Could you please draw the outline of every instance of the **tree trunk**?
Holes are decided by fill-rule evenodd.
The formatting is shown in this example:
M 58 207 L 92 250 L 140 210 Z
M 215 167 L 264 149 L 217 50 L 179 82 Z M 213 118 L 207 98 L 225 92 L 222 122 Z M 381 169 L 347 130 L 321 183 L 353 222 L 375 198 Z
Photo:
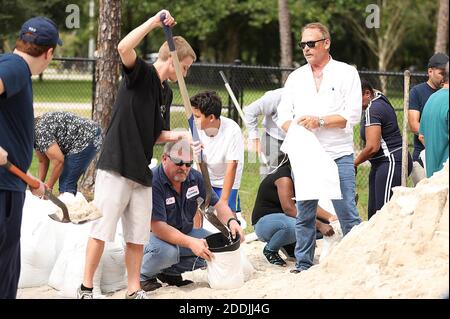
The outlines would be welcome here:
M 382 72 L 385 72 L 387 69 L 388 61 L 386 61 L 386 57 L 382 50 L 379 51 L 381 51 L 379 56 L 378 65 L 378 70 Z M 380 89 L 384 95 L 387 95 L 387 76 L 380 75 L 379 77 L 380 83 L 381 88 Z
M 99 0 L 99 24 L 97 43 L 97 56 L 95 80 L 96 84 L 93 120 L 100 124 L 104 134 L 109 124 L 111 117 L 112 107 L 115 101 L 117 93 L 117 87 L 119 79 L 119 68 L 120 60 L 117 49 L 120 38 L 121 10 L 121 0 Z M 98 157 L 97 155 L 82 178 L 79 183 L 81 192 L 88 198 L 92 198 L 93 194 L 93 188 L 95 181 L 95 168 Z
M 289 9 L 287 0 L 278 0 L 278 12 L 279 24 L 280 42 L 280 46 L 281 50 L 280 55 L 281 56 L 280 63 L 281 67 L 287 68 L 292 67 L 292 43 L 291 30 Z M 282 72 L 282 86 L 284 84 L 289 72 Z
M 439 10 L 438 17 L 437 29 L 436 33 L 435 52 L 440 52 L 444 53 L 447 52 L 448 36 L 448 28 L 449 0 L 440 0 Z
M 233 63 L 235 59 L 239 59 L 240 51 L 240 34 L 239 27 L 234 27 L 230 26 L 226 33 L 226 43 L 227 43 L 224 60 L 225 63 Z

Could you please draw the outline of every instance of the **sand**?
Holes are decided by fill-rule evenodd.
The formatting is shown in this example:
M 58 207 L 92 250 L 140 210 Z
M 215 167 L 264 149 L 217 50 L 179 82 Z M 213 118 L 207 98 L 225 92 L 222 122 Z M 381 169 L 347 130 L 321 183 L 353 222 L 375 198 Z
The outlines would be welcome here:
M 371 220 L 356 227 L 346 236 L 322 262 L 299 274 L 288 273 L 294 266 L 293 261 L 288 261 L 288 267 L 275 266 L 268 263 L 262 253 L 264 243 L 257 241 L 243 244 L 242 247 L 257 272 L 240 289 L 222 290 L 211 289 L 206 281 L 206 270 L 198 270 L 185 274 L 184 278 L 196 280 L 196 283 L 183 287 L 165 286 L 148 294 L 151 299 L 166 298 L 176 299 L 215 298 L 226 299 L 247 298 L 441 298 L 448 295 L 449 285 L 449 183 L 448 163 L 444 170 L 421 182 L 414 188 L 396 188 L 392 199 Z M 47 286 L 43 287 L 20 289 L 17 298 L 59 298 L 58 292 Z M 107 298 L 123 298 L 125 290 L 107 295 Z M 315 260 L 319 261 L 321 240 L 317 242 L 319 246 L 316 250 Z

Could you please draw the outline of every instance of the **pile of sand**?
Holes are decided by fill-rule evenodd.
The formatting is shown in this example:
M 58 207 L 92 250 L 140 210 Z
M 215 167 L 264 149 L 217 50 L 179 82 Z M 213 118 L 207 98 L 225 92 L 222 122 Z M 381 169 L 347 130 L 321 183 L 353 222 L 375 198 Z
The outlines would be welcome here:
M 98 208 L 92 202 L 88 202 L 83 198 L 80 199 L 75 199 L 71 202 L 65 203 L 69 212 L 69 216 L 72 222 L 77 224 L 77 223 L 89 221 L 97 219 L 103 216 Z M 62 210 L 58 207 L 56 213 L 59 218 L 63 219 L 63 214 Z
M 395 188 L 392 200 L 370 220 L 354 228 L 321 263 L 300 274 L 288 273 L 294 266 L 293 262 L 288 262 L 288 268 L 283 268 L 269 264 L 262 254 L 263 243 L 257 241 L 241 245 L 257 272 L 241 288 L 229 290 L 212 290 L 206 281 L 206 271 L 200 270 L 186 274 L 186 278 L 195 279 L 195 283 L 182 288 L 165 286 L 148 294 L 152 298 L 221 298 L 225 299 L 242 298 L 440 298 L 449 293 L 449 181 L 448 163 L 444 170 L 421 182 L 414 188 Z M 58 298 L 57 292 L 48 287 L 20 289 L 18 298 Z M 125 292 L 121 290 L 107 298 L 123 298 Z M 316 261 L 321 249 L 316 249 Z

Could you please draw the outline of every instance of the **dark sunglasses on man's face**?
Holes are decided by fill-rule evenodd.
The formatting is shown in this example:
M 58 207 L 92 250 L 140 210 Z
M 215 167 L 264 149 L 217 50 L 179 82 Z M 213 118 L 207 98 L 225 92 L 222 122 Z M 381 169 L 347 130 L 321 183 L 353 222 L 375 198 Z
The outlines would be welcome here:
M 327 39 L 326 38 L 322 38 L 324 39 L 321 39 L 313 41 L 300 42 L 299 45 L 299 46 L 301 49 L 305 49 L 306 45 L 307 46 L 310 48 L 314 48 L 317 42 L 323 41 Z
M 168 157 L 175 165 L 180 167 L 184 165 L 189 168 L 190 167 L 193 165 L 193 161 L 185 162 L 180 159 L 176 158 L 172 158 L 172 157 L 168 155 Z

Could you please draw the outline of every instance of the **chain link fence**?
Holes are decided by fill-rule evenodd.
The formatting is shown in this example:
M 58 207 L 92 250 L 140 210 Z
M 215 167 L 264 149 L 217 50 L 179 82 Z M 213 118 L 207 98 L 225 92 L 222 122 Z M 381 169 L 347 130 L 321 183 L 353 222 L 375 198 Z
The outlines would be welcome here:
M 283 80 L 295 69 L 274 67 L 240 65 L 239 60 L 234 64 L 210 64 L 196 63 L 190 68 L 186 81 L 187 88 L 190 96 L 205 90 L 215 90 L 221 98 L 223 103 L 223 115 L 231 118 L 241 125 L 245 137 L 246 131 L 240 118 L 227 92 L 219 71 L 224 72 L 240 105 L 244 107 L 262 96 L 266 91 L 276 89 L 282 86 Z M 74 113 L 88 118 L 92 116 L 95 87 L 94 75 L 95 71 L 95 60 L 76 58 L 55 58 L 48 69 L 40 76 L 33 76 L 34 104 L 36 116 L 52 110 L 62 110 Z M 383 91 L 395 108 L 400 129 L 403 127 L 403 103 L 404 81 L 403 73 L 395 72 L 360 71 L 360 77 L 365 78 L 377 89 Z M 251 214 L 259 182 L 259 167 L 256 157 L 252 156 L 253 162 L 246 153 L 247 160 L 245 166 L 243 181 L 240 192 L 245 198 L 243 208 L 244 213 Z M 367 163 L 358 170 L 357 183 L 357 190 L 359 197 L 358 207 L 363 218 L 367 217 L 368 179 L 371 164 Z M 188 127 L 181 96 L 177 85 L 172 84 L 173 96 L 173 105 L 171 109 L 171 129 Z M 412 73 L 411 78 L 411 87 L 427 80 L 427 75 L 423 73 Z M 364 146 L 360 140 L 359 133 L 359 124 L 354 129 L 355 152 L 358 153 Z M 409 144 L 411 151 L 413 134 L 408 134 Z M 157 148 L 155 152 L 156 156 L 160 155 L 161 149 Z M 246 179 L 245 175 L 258 178 Z

